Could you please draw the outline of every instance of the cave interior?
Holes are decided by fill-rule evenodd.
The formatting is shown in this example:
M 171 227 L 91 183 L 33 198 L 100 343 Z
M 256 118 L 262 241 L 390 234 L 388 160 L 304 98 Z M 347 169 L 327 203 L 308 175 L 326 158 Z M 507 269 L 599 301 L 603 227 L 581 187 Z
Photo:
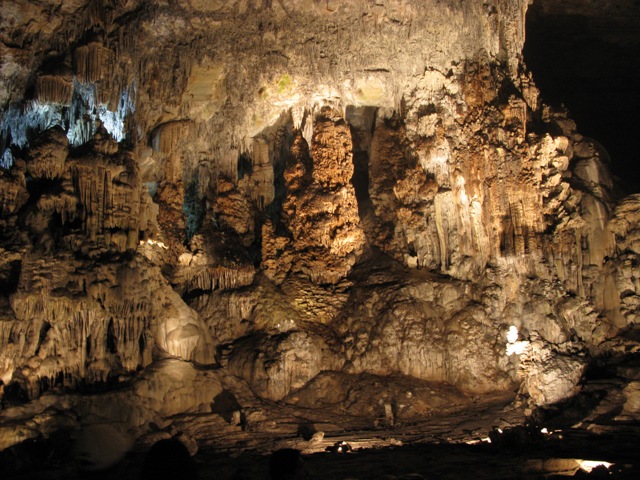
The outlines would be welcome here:
M 546 0 L 276 0 L 15 0 L 3 3 L 0 32 L 0 466 L 9 478 L 185 478 L 193 466 L 201 479 L 268 478 L 270 455 L 285 448 L 298 450 L 310 479 L 376 479 L 475 478 L 638 478 L 637 444 L 640 437 L 640 169 L 635 136 L 640 127 L 640 0 Z M 185 468 L 170 452 L 153 458 L 151 448 L 173 441 L 188 453 Z

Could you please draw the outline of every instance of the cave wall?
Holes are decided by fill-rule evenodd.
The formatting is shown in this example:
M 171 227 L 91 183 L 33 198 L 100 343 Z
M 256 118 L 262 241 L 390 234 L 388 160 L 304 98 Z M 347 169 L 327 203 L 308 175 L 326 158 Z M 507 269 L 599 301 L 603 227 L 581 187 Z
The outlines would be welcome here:
M 123 383 L 161 358 L 172 356 L 203 366 L 218 365 L 247 383 L 258 397 L 281 401 L 302 390 L 322 372 L 407 376 L 452 384 L 464 392 L 480 394 L 517 388 L 535 404 L 553 403 L 575 392 L 589 354 L 637 320 L 637 196 L 618 202 L 600 145 L 582 136 L 565 112 L 544 105 L 522 58 L 527 1 L 388 1 L 166 2 L 124 1 L 114 2 L 13 2 L 2 17 L 2 121 L 0 313 L 0 375 L 8 402 L 31 400 L 51 389 L 102 389 Z

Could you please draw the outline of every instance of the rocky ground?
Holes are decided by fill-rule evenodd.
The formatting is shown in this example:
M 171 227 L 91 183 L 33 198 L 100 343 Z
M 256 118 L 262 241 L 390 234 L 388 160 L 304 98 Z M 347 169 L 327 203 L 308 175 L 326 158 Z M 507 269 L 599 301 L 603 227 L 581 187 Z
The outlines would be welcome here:
M 422 443 L 381 447 L 366 447 L 373 437 L 381 432 L 369 432 L 368 438 L 360 438 L 361 432 L 332 438 L 331 441 L 344 438 L 355 448 L 347 453 L 323 452 L 305 454 L 305 461 L 312 479 L 393 479 L 416 480 L 433 478 L 448 479 L 475 478 L 481 479 L 542 478 L 636 478 L 640 470 L 636 448 L 639 430 L 636 425 L 635 432 L 598 435 L 582 429 L 563 430 L 548 437 L 542 434 L 532 436 L 520 429 L 504 430 L 504 441 L 493 444 L 483 442 L 473 445 L 463 443 Z M 256 452 L 222 452 L 217 449 L 203 448 L 195 457 L 200 478 L 226 480 L 267 479 L 267 454 Z M 82 472 L 72 465 L 60 463 L 45 467 L 32 465 L 10 475 L 13 479 L 80 479 L 89 478 L 98 480 L 117 479 L 138 479 L 145 453 L 137 451 L 128 455 L 120 464 L 109 470 L 96 473 Z M 591 472 L 584 470 L 592 467 L 583 460 L 607 462 L 614 465 L 597 467 Z
M 524 403 L 510 396 L 498 395 L 472 399 L 464 406 L 452 407 L 449 413 L 435 413 L 418 421 L 393 423 L 391 418 L 369 418 L 337 414 L 335 408 L 307 409 L 281 403 L 266 403 L 261 405 L 264 424 L 240 428 L 221 419 L 225 414 L 180 414 L 171 419 L 175 433 L 193 452 L 201 479 L 266 479 L 268 455 L 279 448 L 296 448 L 303 452 L 311 479 L 444 479 L 475 478 L 637 478 L 640 468 L 637 453 L 640 425 L 636 417 L 638 398 L 630 393 L 637 383 L 624 377 L 638 377 L 638 354 L 622 359 L 608 358 L 588 373 L 580 395 L 562 404 L 529 412 Z M 156 439 L 169 437 L 167 433 L 158 432 L 129 451 L 122 461 L 107 470 L 91 472 L 82 469 L 72 453 L 76 449 L 71 438 L 58 434 L 44 441 L 37 439 L 1 452 L 0 461 L 11 479 L 93 478 L 98 480 L 138 478 L 148 446 Z M 200 437 L 197 444 L 191 436 L 180 433 L 180 428 Z M 336 447 L 344 442 L 349 446 L 341 454 Z M 102 443 L 102 454 L 110 448 Z

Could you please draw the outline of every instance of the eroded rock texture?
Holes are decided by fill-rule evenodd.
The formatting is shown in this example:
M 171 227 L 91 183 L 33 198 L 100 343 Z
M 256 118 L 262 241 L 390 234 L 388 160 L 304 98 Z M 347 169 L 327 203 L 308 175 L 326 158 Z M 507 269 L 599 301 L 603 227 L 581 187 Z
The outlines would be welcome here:
M 320 284 L 335 284 L 345 278 L 364 249 L 364 235 L 360 227 L 355 191 L 350 182 L 353 172 L 351 135 L 347 124 L 335 110 L 327 108 L 322 110 L 313 125 L 314 133 L 310 151 L 299 133 L 294 142 L 290 158 L 284 170 L 285 196 L 282 206 L 282 222 L 286 231 L 285 235 L 292 238 L 282 249 L 265 247 L 262 260 L 274 265 L 272 277 L 280 276 L 278 256 L 292 257 L 291 267 L 294 272 L 299 272 Z M 267 237 L 266 241 L 277 245 L 281 240 Z M 271 234 L 268 225 L 263 233 Z
M 575 394 L 592 357 L 609 355 L 619 333 L 635 326 L 638 313 L 638 197 L 617 198 L 604 148 L 579 133 L 567 113 L 544 106 L 521 58 L 527 1 L 251 2 L 65 2 L 57 9 L 27 2 L 13 2 L 2 18 L 2 167 L 0 171 L 0 376 L 5 406 L 1 447 L 62 427 L 56 415 L 33 426 L 33 417 L 58 395 L 67 402 L 58 411 L 83 413 L 69 428 L 110 421 L 137 438 L 169 433 L 174 421 L 203 442 L 223 442 L 195 420 L 168 418 L 179 413 L 209 415 L 220 432 L 269 430 L 274 422 L 258 405 L 261 399 L 367 418 L 369 425 L 414 420 L 471 401 L 472 396 L 517 392 L 531 407 L 555 403 Z M 624 388 L 627 415 L 637 415 L 635 383 Z M 88 401 L 65 392 L 106 390 Z M 373 398 L 364 398 L 385 381 L 391 382 Z

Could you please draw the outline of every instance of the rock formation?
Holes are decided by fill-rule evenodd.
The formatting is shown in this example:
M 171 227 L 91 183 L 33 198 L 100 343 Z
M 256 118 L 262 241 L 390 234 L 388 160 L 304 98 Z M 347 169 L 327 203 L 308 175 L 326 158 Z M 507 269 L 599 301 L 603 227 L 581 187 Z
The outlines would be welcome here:
M 640 290 L 637 280 L 640 196 L 619 198 L 603 147 L 580 134 L 567 112 L 544 105 L 521 57 L 528 1 L 271 1 L 162 2 L 134 0 L 114 2 L 11 3 L 2 16 L 0 223 L 0 373 L 4 408 L 0 413 L 0 449 L 63 428 L 110 423 L 137 439 L 172 430 L 173 414 L 214 415 L 220 432 L 230 432 L 225 415 L 247 431 L 268 430 L 270 411 L 257 407 L 263 399 L 357 416 L 407 421 L 483 396 L 515 393 L 532 409 L 575 396 L 590 361 L 606 354 L 637 324 Z M 637 381 L 625 386 L 625 413 L 637 416 Z M 184 419 L 184 429 L 198 441 L 217 443 L 196 424 Z M 213 400 L 224 391 L 238 406 L 222 412 Z M 369 402 L 366 396 L 382 382 L 389 387 Z M 87 400 L 77 392 L 103 392 Z

